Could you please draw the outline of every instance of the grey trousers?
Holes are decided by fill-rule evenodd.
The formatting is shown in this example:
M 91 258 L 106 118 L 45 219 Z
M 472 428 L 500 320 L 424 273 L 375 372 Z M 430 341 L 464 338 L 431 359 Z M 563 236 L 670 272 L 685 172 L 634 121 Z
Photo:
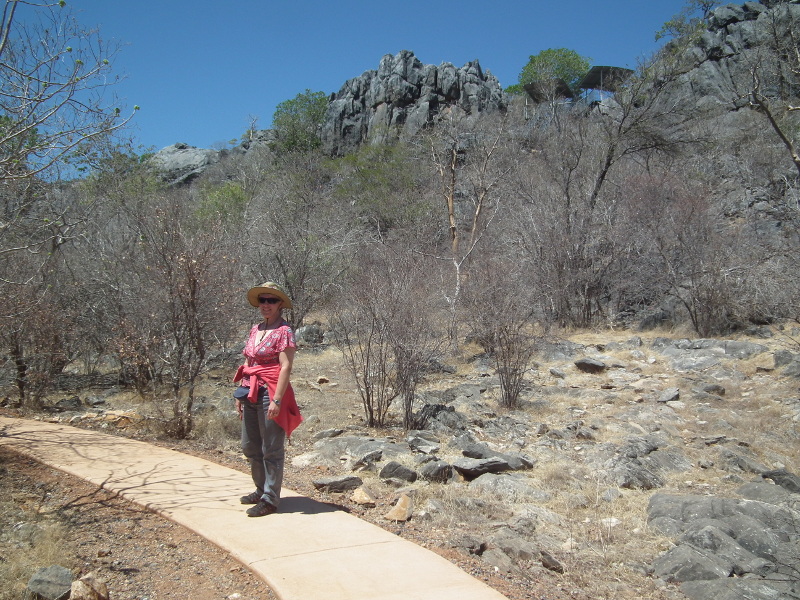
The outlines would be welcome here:
M 242 421 L 242 449 L 251 466 L 251 476 L 258 492 L 265 501 L 277 508 L 280 502 L 280 495 L 284 471 L 285 449 L 285 431 L 275 421 L 267 419 L 268 398 L 266 394 L 262 392 L 257 403 L 251 403 L 245 397 L 242 401 L 243 414 Z

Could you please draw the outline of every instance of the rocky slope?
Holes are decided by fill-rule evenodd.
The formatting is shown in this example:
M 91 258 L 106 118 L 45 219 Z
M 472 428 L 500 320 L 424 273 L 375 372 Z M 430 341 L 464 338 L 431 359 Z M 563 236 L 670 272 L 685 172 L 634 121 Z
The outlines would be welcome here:
M 397 137 L 410 137 L 448 115 L 476 117 L 484 113 L 504 109 L 509 101 L 496 78 L 481 66 L 477 59 L 459 68 L 449 63 L 438 65 L 423 64 L 412 52 L 405 50 L 397 54 L 383 56 L 377 69 L 368 71 L 345 82 L 339 91 L 331 95 L 329 108 L 320 133 L 325 151 L 334 156 L 352 151 L 367 140 L 380 141 Z M 723 6 L 716 9 L 709 20 L 708 29 L 696 43 L 681 51 L 683 74 L 671 84 L 667 96 L 674 105 L 692 111 L 734 111 L 747 106 L 747 90 L 752 81 L 752 66 L 763 59 L 763 47 L 770 42 L 773 32 L 800 18 L 800 1 L 761 0 Z M 209 166 L 225 158 L 246 155 L 249 150 L 269 142 L 270 131 L 260 131 L 254 140 L 249 140 L 230 150 L 208 150 L 177 143 L 156 153 L 154 163 L 170 183 L 184 183 L 203 173 Z M 769 64 L 761 70 L 762 90 L 768 94 L 781 83 L 781 78 L 769 76 Z
M 476 116 L 483 112 L 501 110 L 506 107 L 506 98 L 498 80 L 488 71 L 483 71 L 477 59 L 459 68 L 447 62 L 438 66 L 422 64 L 411 51 L 402 51 L 395 56 L 387 55 L 383 57 L 377 70 L 369 71 L 346 82 L 338 93 L 332 95 L 321 134 L 325 151 L 332 155 L 342 155 L 352 151 L 368 140 L 380 142 L 397 137 L 409 139 L 425 128 L 434 125 L 438 119 L 455 112 L 458 116 L 469 115 Z
M 364 428 L 359 397 L 334 348 L 307 347 L 298 355 L 294 379 L 306 421 L 292 438 L 286 485 L 304 494 L 327 501 L 450 557 L 512 598 L 559 597 L 555 589 L 575 598 L 776 598 L 798 593 L 799 485 L 796 475 L 800 470 L 800 353 L 784 331 L 760 329 L 741 339 L 697 339 L 616 334 L 581 335 L 542 346 L 519 409 L 510 411 L 498 409 L 498 381 L 488 358 L 478 355 L 430 377 L 419 396 L 416 411 L 427 416 L 425 429 L 410 432 Z M 148 406 L 132 407 L 121 393 L 85 390 L 58 419 L 82 426 L 97 426 L 145 436 Z M 237 421 L 230 408 L 228 372 L 236 362 L 231 355 L 205 383 L 198 408 L 199 436 L 214 436 L 224 450 L 218 457 L 245 468 L 234 440 L 219 433 Z
M 698 42 L 684 51 L 686 71 L 680 78 L 671 95 L 677 102 L 697 104 L 698 109 L 708 105 L 723 106 L 732 109 L 744 107 L 748 104 L 747 90 L 752 83 L 754 65 L 760 65 L 759 74 L 761 78 L 762 92 L 768 95 L 780 95 L 778 90 L 781 80 L 772 62 L 766 60 L 770 53 L 764 53 L 763 48 L 774 43 L 775 32 L 789 30 L 789 24 L 800 19 L 800 2 L 793 0 L 782 2 L 775 0 L 761 0 L 760 2 L 750 1 L 743 4 L 729 4 L 718 8 L 712 13 L 707 31 L 699 38 Z

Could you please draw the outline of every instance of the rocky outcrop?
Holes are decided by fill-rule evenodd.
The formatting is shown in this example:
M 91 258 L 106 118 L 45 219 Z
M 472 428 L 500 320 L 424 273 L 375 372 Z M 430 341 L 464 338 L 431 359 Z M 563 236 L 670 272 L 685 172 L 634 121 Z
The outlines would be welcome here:
M 337 93 L 332 95 L 321 134 L 325 151 L 333 155 L 341 155 L 353 150 L 366 140 L 382 141 L 391 136 L 410 137 L 436 122 L 438 118 L 454 111 L 466 115 L 474 115 L 483 111 L 504 109 L 506 105 L 503 91 L 497 79 L 488 71 L 484 71 L 477 60 L 468 63 L 459 69 L 447 62 L 438 66 L 422 64 L 412 52 L 404 50 L 397 54 L 384 56 L 377 70 L 368 71 L 358 77 L 348 80 Z
M 445 115 L 474 116 L 486 111 L 506 109 L 506 98 L 498 80 L 488 71 L 483 70 L 477 59 L 458 69 L 449 62 L 438 65 L 424 65 L 410 51 L 402 51 L 396 55 L 384 55 L 377 70 L 371 70 L 346 82 L 338 93 L 333 94 L 321 130 L 324 151 L 331 155 L 342 155 L 354 150 L 367 140 L 376 141 L 411 137 Z M 203 149 L 180 143 L 162 149 L 152 157 L 151 164 L 170 185 L 189 183 L 211 166 L 231 155 L 246 155 L 252 148 L 267 144 L 274 138 L 272 130 L 254 131 L 254 138 L 228 150 Z
M 274 139 L 274 134 L 270 129 L 252 132 L 250 139 L 245 140 L 233 148 L 219 150 L 198 148 L 184 143 L 178 143 L 165 147 L 151 157 L 149 163 L 154 170 L 158 172 L 161 178 L 170 185 L 188 184 L 201 175 L 210 167 L 230 157 L 245 157 L 252 150 L 268 147 Z
M 408 139 L 447 115 L 472 116 L 507 108 L 507 99 L 498 80 L 475 59 L 459 68 L 448 62 L 437 65 L 424 64 L 410 51 L 404 50 L 395 55 L 385 55 L 376 70 L 370 70 L 345 82 L 339 91 L 333 94 L 320 133 L 324 151 L 331 155 L 343 155 L 356 149 L 366 141 L 380 142 L 395 138 Z M 769 96 L 782 81 L 770 75 L 779 71 L 762 62 L 767 54 L 759 50 L 772 39 L 775 31 L 783 31 L 791 21 L 800 24 L 800 0 L 761 0 L 723 6 L 716 9 L 709 19 L 708 28 L 694 45 L 681 51 L 683 73 L 664 92 L 665 102 L 672 106 L 684 106 L 693 111 L 705 108 L 737 109 L 747 105 L 747 83 L 752 81 L 752 64 L 762 63 L 760 78 L 763 93 Z M 170 184 L 187 183 L 230 154 L 247 154 L 252 147 L 270 142 L 273 134 L 269 131 L 258 131 L 255 139 L 228 150 L 199 149 L 185 144 L 176 144 L 163 149 L 153 157 L 152 163 Z
M 162 149 L 150 159 L 152 165 L 162 176 L 165 181 L 170 184 L 188 183 L 203 172 L 209 166 L 219 161 L 220 152 L 214 150 L 197 148 L 184 143 L 177 143 Z
M 696 45 L 687 49 L 684 57 L 687 61 L 687 70 L 679 79 L 673 99 L 691 101 L 692 105 L 708 106 L 719 105 L 731 108 L 738 108 L 748 104 L 747 91 L 741 87 L 752 80 L 751 70 L 754 64 L 762 64 L 760 75 L 763 94 L 772 95 L 773 87 L 780 84 L 778 78 L 772 78 L 769 73 L 778 72 L 763 63 L 766 55 L 758 49 L 770 42 L 776 31 L 783 31 L 790 22 L 800 23 L 800 0 L 781 1 L 771 0 L 762 0 L 721 6 L 712 13 L 707 30 Z
M 796 524 L 800 515 L 796 510 L 797 496 L 775 485 L 763 483 L 749 483 L 739 489 L 742 498 L 723 498 L 708 496 L 677 496 L 657 493 L 649 500 L 648 523 L 650 527 L 667 535 L 677 535 L 676 545 L 656 559 L 653 564 L 654 574 L 668 581 L 683 584 L 681 589 L 691 600 L 699 600 L 711 597 L 742 598 L 766 598 L 793 597 L 797 591 L 794 567 L 797 562 L 797 549 L 793 541 L 797 534 Z M 755 582 L 759 589 L 751 588 Z

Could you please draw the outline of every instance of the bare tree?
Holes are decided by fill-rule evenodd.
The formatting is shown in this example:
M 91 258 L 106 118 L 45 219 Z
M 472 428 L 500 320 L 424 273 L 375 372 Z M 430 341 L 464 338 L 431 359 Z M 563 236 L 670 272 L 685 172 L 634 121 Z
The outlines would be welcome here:
M 414 400 L 417 386 L 424 376 L 431 361 L 439 352 L 446 338 L 440 333 L 436 297 L 428 276 L 430 259 L 388 245 L 374 244 L 364 248 L 358 253 L 353 269 L 349 272 L 347 285 L 342 288 L 333 307 L 331 322 L 338 344 L 345 358 L 345 363 L 358 382 L 368 425 L 384 426 L 392 400 L 400 396 L 403 424 L 407 429 L 415 427 Z
M 1 316 L 4 342 L 14 357 L 21 398 L 42 386 L 33 386 L 33 379 L 57 372 L 64 359 L 56 355 L 68 347 L 47 351 L 41 344 L 47 339 L 64 342 L 64 335 L 41 337 L 47 329 L 45 314 L 63 298 L 52 291 L 58 290 L 56 273 L 66 244 L 77 239 L 85 224 L 90 207 L 73 200 L 65 189 L 52 183 L 62 171 L 71 169 L 89 155 L 109 136 L 127 124 L 131 114 L 125 116 L 110 90 L 115 78 L 110 71 L 118 48 L 104 44 L 97 31 L 84 30 L 74 19 L 64 2 L 5 0 L 0 18 L 0 298 L 5 308 Z M 39 305 L 44 299 L 48 303 L 43 312 Z
M 750 61 L 751 84 L 746 96 L 750 106 L 763 115 L 787 152 L 800 175 L 800 151 L 797 138 L 798 122 L 800 118 L 800 38 L 800 12 L 796 6 L 786 2 L 774 7 L 768 14 L 768 39 L 754 54 Z
M 330 323 L 335 335 L 336 344 L 342 352 L 346 367 L 355 378 L 365 413 L 366 424 L 371 427 L 381 427 L 385 425 L 389 407 L 399 391 L 393 386 L 393 375 L 390 369 L 391 359 L 391 345 L 385 322 L 370 310 L 370 306 L 363 303 L 352 304 L 344 303 L 335 307 L 331 314 Z
M 765 318 L 765 308 L 773 305 L 762 292 L 773 287 L 768 281 L 775 275 L 773 262 L 780 257 L 780 248 L 775 239 L 763 239 L 756 223 L 729 221 L 714 203 L 708 189 L 672 175 L 660 177 L 641 177 L 624 202 L 620 219 L 636 245 L 639 262 L 634 268 L 645 273 L 643 282 L 653 298 L 662 303 L 671 298 L 679 303 L 697 333 L 703 336 L 728 332 L 750 321 Z
M 304 153 L 287 158 L 273 171 L 268 185 L 264 185 L 247 210 L 245 220 L 249 225 L 243 233 L 242 247 L 245 251 L 245 274 L 249 281 L 278 280 L 284 285 L 293 302 L 290 320 L 295 327 L 300 327 L 308 313 L 323 306 L 334 289 L 334 284 L 344 269 L 359 237 L 359 229 L 348 223 L 345 212 L 332 204 L 328 195 L 327 175 L 322 165 L 322 156 L 314 153 Z
M 119 196 L 109 181 L 95 190 L 110 194 L 95 204 L 98 208 L 76 257 L 80 262 L 79 284 L 83 291 L 82 306 L 85 318 L 94 318 L 94 327 L 107 341 L 97 350 L 115 356 L 124 381 L 133 384 L 162 411 L 165 390 L 171 412 L 164 415 L 165 430 L 171 435 L 184 438 L 193 428 L 192 410 L 195 398 L 195 385 L 211 354 L 211 348 L 227 344 L 242 323 L 241 302 L 236 290 L 240 266 L 238 249 L 224 219 L 202 214 L 186 190 L 169 190 L 151 186 L 147 179 L 133 176 L 128 183 L 131 187 Z M 92 183 L 83 186 L 91 191 Z
M 479 122 L 452 115 L 449 121 L 442 122 L 436 133 L 427 139 L 439 189 L 439 196 L 446 216 L 449 235 L 449 252 L 438 257 L 452 265 L 453 279 L 446 297 L 451 310 L 450 336 L 453 341 L 458 340 L 457 321 L 460 298 L 470 259 L 487 234 L 502 205 L 506 193 L 504 189 L 508 176 L 516 166 L 513 156 L 513 138 L 508 135 L 506 118 L 501 115 L 494 119 L 487 117 Z
M 670 99 L 666 91 L 677 75 L 676 63 L 666 60 L 645 65 L 610 97 L 596 106 L 576 104 L 562 115 L 558 132 L 545 123 L 530 131 L 527 146 L 531 149 L 516 177 L 518 194 L 517 219 L 508 223 L 534 282 L 549 298 L 549 317 L 562 325 L 585 326 L 608 320 L 616 283 L 635 254 L 629 239 L 619 233 L 619 201 L 630 191 L 624 188 L 625 181 L 634 173 L 656 168 L 660 159 L 677 154 L 692 142 L 686 128 L 690 120 Z
M 483 255 L 473 266 L 474 272 L 465 289 L 465 297 L 473 317 L 467 325 L 469 339 L 475 340 L 491 356 L 500 382 L 500 406 L 510 409 L 518 408 L 524 387 L 524 379 L 536 350 L 539 337 L 535 334 L 536 326 L 541 324 L 541 310 L 542 298 L 538 296 L 537 288 L 526 280 L 524 271 L 514 257 L 504 257 L 498 254 L 490 256 Z
M 79 25 L 63 2 L 5 0 L 0 22 L 0 181 L 27 179 L 63 162 L 70 154 L 90 152 L 94 143 L 127 124 L 132 115 L 123 116 L 109 86 L 117 79 L 110 72 L 118 49 L 103 42 L 97 31 L 88 30 Z
M 236 299 L 229 284 L 237 275 L 237 263 L 219 224 L 206 220 L 199 222 L 187 213 L 188 204 L 181 194 L 172 194 L 169 203 L 154 210 L 152 215 L 142 215 L 136 224 L 140 239 L 144 240 L 143 256 L 152 285 L 145 289 L 151 294 L 145 303 L 157 328 L 156 346 L 151 349 L 165 366 L 172 395 L 172 416 L 168 423 L 169 432 L 176 437 L 184 437 L 192 431 L 192 412 L 196 381 L 207 361 L 211 344 L 230 339 L 238 324 L 234 318 Z

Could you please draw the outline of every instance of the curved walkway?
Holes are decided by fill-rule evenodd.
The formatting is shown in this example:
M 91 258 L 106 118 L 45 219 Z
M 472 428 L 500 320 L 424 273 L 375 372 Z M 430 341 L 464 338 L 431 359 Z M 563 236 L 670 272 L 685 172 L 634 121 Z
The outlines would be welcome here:
M 234 556 L 268 584 L 281 600 L 327 599 L 385 600 L 505 600 L 504 596 L 436 554 L 344 512 L 284 489 L 279 513 L 262 518 L 248 518 L 238 500 L 238 492 L 252 487 L 250 476 L 196 457 L 129 439 L 66 426 L 35 421 L 0 417 L 0 444 L 118 494 L 192 530 Z

